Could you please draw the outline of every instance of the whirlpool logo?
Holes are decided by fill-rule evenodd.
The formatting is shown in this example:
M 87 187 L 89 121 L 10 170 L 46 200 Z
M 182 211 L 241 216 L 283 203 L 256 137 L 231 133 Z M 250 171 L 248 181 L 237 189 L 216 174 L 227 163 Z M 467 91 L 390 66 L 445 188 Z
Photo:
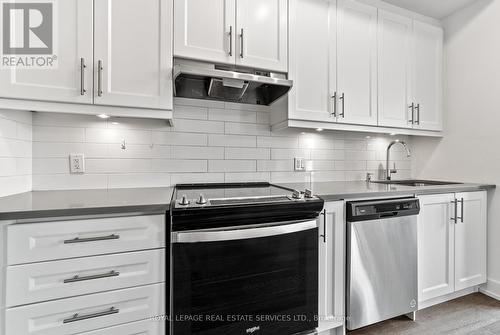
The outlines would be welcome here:
M 56 66 L 57 57 L 54 52 L 55 50 L 55 22 L 54 18 L 55 6 L 53 0 L 30 0 L 29 2 L 0 0 L 1 5 L 2 31 L 2 67 L 43 68 L 52 68 Z
M 260 330 L 260 326 L 256 326 L 251 328 L 246 329 L 246 333 L 248 334 L 252 334 Z

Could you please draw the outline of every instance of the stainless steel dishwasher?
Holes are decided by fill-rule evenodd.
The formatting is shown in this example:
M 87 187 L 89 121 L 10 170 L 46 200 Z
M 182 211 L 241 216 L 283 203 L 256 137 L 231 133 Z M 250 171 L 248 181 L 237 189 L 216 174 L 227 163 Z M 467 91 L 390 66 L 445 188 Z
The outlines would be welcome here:
M 420 209 L 418 198 L 400 198 L 399 199 L 347 202 L 347 299 L 346 303 L 347 317 L 347 329 L 352 330 L 356 329 L 398 316 L 408 314 L 417 310 L 417 298 L 418 294 L 417 281 L 417 219 Z

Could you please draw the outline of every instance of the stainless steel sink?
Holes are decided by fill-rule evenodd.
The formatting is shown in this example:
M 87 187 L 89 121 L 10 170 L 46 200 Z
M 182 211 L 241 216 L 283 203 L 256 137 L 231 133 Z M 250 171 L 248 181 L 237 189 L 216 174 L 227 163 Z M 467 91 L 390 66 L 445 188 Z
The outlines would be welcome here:
M 415 187 L 432 186 L 440 186 L 453 185 L 462 184 L 464 183 L 454 182 L 437 181 L 427 180 L 419 180 L 414 179 L 410 180 L 391 180 L 373 181 L 373 183 L 387 184 L 392 185 L 396 185 L 411 186 Z

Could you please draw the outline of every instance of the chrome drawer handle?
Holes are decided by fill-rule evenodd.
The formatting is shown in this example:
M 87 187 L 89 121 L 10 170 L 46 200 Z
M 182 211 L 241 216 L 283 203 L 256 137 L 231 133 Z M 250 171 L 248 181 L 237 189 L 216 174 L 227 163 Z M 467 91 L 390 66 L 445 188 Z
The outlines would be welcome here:
M 67 240 L 64 241 L 64 244 L 68 244 L 81 243 L 98 241 L 111 240 L 119 239 L 121 237 L 120 236 L 116 234 L 112 234 L 108 236 L 93 237 L 87 238 L 83 238 L 77 237 L 73 239 Z
M 99 279 L 103 278 L 116 277 L 120 275 L 120 272 L 118 272 L 113 270 L 107 273 L 94 275 L 84 276 L 80 277 L 79 275 L 76 275 L 71 278 L 65 279 L 64 278 L 63 283 L 70 283 L 83 281 Z
M 229 56 L 232 56 L 233 54 L 233 28 L 234 27 L 230 26 L 229 37 Z
M 102 86 L 102 79 L 103 63 L 100 59 L 98 62 L 98 96 L 101 97 L 102 97 L 103 93 Z
M 70 323 L 85 320 L 95 318 L 119 313 L 119 309 L 115 308 L 116 307 L 111 307 L 111 308 L 105 311 L 88 314 L 81 314 L 77 313 L 75 314 L 71 317 L 63 320 L 63 324 Z

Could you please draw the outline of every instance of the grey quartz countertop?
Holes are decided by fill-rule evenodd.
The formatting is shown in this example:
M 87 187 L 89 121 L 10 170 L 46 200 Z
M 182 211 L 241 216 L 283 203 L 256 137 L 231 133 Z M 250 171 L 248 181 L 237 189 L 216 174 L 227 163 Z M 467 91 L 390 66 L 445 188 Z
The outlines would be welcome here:
M 173 190 L 172 186 L 163 188 L 141 188 L 119 189 L 85 190 L 41 191 L 28 192 L 0 198 L 0 220 L 31 219 L 36 219 L 52 217 L 89 215 L 102 215 L 122 213 L 154 214 L 165 213 L 169 208 Z
M 375 183 L 368 183 L 364 181 L 349 181 L 347 182 L 324 182 L 302 183 L 291 183 L 279 184 L 283 186 L 300 190 L 311 189 L 315 195 L 318 195 L 326 201 L 333 201 L 351 199 L 375 197 L 387 197 L 396 196 L 415 195 L 449 193 L 482 190 L 493 189 L 497 186 L 489 184 L 479 184 L 469 183 L 435 186 L 421 186 L 417 187 L 398 185 L 391 185 Z

